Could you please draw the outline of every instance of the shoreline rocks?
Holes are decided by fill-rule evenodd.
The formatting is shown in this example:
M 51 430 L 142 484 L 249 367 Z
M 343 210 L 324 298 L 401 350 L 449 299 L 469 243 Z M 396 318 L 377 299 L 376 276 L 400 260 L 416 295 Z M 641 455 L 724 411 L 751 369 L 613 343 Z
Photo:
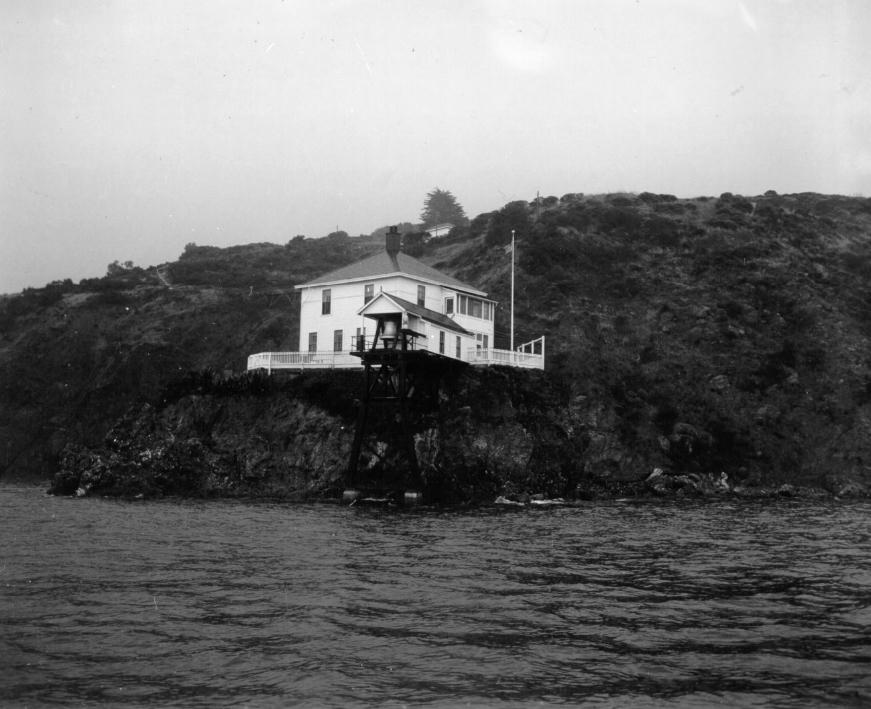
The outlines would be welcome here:
M 682 467 L 655 464 L 647 476 L 633 472 L 645 468 L 645 460 L 669 461 L 657 436 L 646 446 L 627 442 L 602 424 L 608 417 L 597 413 L 595 431 L 589 425 L 589 411 L 560 402 L 560 394 L 543 373 L 498 369 L 470 370 L 440 383 L 436 403 L 418 413 L 413 436 L 426 499 L 451 505 L 504 503 L 532 506 L 610 499 L 737 499 L 837 497 L 863 498 L 870 494 L 867 485 L 845 473 L 820 477 L 820 485 L 808 484 L 808 477 L 790 482 L 765 480 L 756 465 L 751 473 L 744 465 L 712 473 L 693 469 L 692 451 L 711 448 L 710 436 L 687 424 L 675 425 L 667 446 Z M 359 386 L 359 372 L 304 375 L 288 381 L 254 379 L 247 389 L 241 382 L 195 380 L 195 387 L 175 386 L 173 397 L 133 408 L 108 432 L 102 447 L 65 446 L 49 491 L 56 495 L 99 495 L 138 499 L 166 496 L 263 498 L 293 500 L 340 499 L 354 432 L 353 395 Z M 376 442 L 369 464 L 373 475 L 389 464 L 389 436 Z

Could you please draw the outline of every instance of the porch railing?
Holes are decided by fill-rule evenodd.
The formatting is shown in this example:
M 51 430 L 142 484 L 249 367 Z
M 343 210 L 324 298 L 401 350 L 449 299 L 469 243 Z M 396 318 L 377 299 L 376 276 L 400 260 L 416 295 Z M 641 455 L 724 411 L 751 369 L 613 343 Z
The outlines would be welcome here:
M 544 355 L 518 351 L 504 350 L 491 348 L 489 349 L 468 349 L 466 360 L 472 365 L 501 365 L 534 369 L 544 369 Z
M 361 358 L 353 356 L 350 352 L 320 351 L 316 352 L 268 352 L 253 354 L 248 357 L 247 370 L 263 369 L 269 372 L 276 370 L 330 369 L 349 368 L 362 368 Z M 474 365 L 501 365 L 534 369 L 544 369 L 544 337 L 521 345 L 515 351 L 490 348 L 483 349 L 471 348 L 466 351 L 462 360 Z M 363 349 L 372 345 L 371 340 L 354 343 Z
M 330 369 L 343 368 L 362 368 L 361 360 L 348 352 L 318 351 L 316 352 L 269 352 L 253 354 L 248 357 L 247 364 L 247 370 L 264 369 L 268 372 L 275 370 Z
M 504 365 L 525 368 L 544 369 L 545 345 L 545 337 L 543 336 L 534 340 L 521 344 L 513 350 L 502 350 L 493 348 L 487 349 L 470 349 L 467 353 L 467 361 L 473 364 L 488 365 Z

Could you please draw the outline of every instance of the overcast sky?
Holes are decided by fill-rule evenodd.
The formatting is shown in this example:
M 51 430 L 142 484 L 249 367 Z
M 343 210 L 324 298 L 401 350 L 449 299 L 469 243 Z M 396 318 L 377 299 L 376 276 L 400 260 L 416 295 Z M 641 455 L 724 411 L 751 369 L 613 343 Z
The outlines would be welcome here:
M 0 16 L 0 293 L 61 279 L 100 276 L 113 259 L 149 266 L 176 259 L 188 242 L 222 246 L 262 241 L 283 243 L 298 234 L 320 237 L 338 228 L 354 235 L 391 223 L 418 220 L 425 195 L 436 186 L 452 191 L 471 217 L 514 200 L 572 192 L 653 191 L 686 196 L 810 191 L 871 195 L 871 3 L 866 0 L 531 0 L 521 2 L 470 0 L 1 0 Z

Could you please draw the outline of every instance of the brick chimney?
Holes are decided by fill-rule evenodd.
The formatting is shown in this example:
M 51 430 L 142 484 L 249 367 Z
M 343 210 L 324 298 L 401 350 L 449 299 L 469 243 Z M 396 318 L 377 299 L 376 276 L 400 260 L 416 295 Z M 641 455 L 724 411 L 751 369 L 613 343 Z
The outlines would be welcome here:
M 392 225 L 386 235 L 386 251 L 390 256 L 395 258 L 401 249 L 401 236 L 398 232 L 398 227 Z

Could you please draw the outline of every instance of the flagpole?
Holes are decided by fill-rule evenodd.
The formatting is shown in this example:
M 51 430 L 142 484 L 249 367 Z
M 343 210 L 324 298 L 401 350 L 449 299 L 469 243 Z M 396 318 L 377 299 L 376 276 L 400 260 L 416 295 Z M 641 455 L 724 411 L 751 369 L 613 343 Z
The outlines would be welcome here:
M 515 230 L 512 229 L 511 234 L 512 235 L 511 250 L 512 257 L 511 262 L 511 312 L 510 335 L 510 351 L 514 352 L 514 301 L 515 279 Z

